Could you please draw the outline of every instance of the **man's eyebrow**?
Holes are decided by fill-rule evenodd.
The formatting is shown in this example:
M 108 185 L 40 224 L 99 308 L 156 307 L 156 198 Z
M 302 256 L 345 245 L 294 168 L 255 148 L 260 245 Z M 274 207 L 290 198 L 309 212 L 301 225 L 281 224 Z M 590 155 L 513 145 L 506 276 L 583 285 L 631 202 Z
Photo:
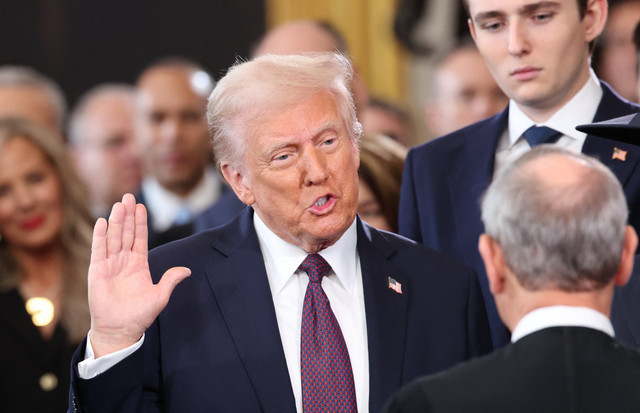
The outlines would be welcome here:
M 523 6 L 518 9 L 518 14 L 523 15 L 530 14 L 542 8 L 552 8 L 556 9 L 560 7 L 559 3 L 555 1 L 541 1 L 535 3 L 527 4 Z M 473 19 L 474 22 L 481 22 L 490 19 L 503 17 L 507 14 L 501 11 L 493 11 L 481 12 L 476 14 Z
M 485 12 L 482 12 L 478 13 L 474 16 L 473 21 L 478 23 L 491 19 L 500 18 L 505 16 L 506 15 L 504 12 L 498 11 L 489 11 Z

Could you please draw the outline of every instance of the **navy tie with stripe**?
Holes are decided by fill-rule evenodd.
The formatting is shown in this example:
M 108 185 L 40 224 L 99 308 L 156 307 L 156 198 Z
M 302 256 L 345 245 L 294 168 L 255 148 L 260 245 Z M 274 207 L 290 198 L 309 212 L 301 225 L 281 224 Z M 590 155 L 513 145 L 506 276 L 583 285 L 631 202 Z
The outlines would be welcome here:
M 357 407 L 352 369 L 348 352 L 340 327 L 330 306 L 329 301 L 321 285 L 322 278 L 332 269 L 328 263 L 318 254 L 309 254 L 299 268 L 307 273 L 309 277 L 309 281 L 304 299 L 301 333 L 301 368 L 303 411 L 307 413 L 324 412 L 357 412 Z
M 533 147 L 540 144 L 549 143 L 555 143 L 562 135 L 561 133 L 555 130 L 545 126 L 532 126 L 526 130 L 523 134 L 525 140 L 529 143 L 530 147 Z

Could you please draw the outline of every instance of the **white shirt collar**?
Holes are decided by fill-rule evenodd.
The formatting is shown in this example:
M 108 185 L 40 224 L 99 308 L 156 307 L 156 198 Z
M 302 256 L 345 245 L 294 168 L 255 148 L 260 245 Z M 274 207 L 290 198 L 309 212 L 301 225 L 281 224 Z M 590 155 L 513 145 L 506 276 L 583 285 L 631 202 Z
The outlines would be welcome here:
M 253 221 L 267 269 L 272 295 L 278 294 L 289 280 L 296 274 L 299 266 L 308 254 L 302 249 L 283 240 L 268 228 L 258 215 L 254 212 Z M 354 293 L 357 259 L 357 230 L 356 219 L 336 243 L 319 252 L 319 253 L 328 263 L 345 290 L 349 293 Z
M 613 337 L 614 333 L 613 327 L 608 317 L 598 311 L 584 307 L 562 306 L 551 306 L 537 309 L 530 312 L 523 317 L 518 323 L 514 329 L 511 338 L 511 342 L 515 342 L 523 337 L 527 335 L 546 328 L 563 326 L 592 328 L 603 332 Z
M 146 177 L 142 183 L 142 191 L 144 195 L 146 206 L 153 218 L 152 222 L 153 226 L 156 231 L 163 231 L 171 227 L 178 212 L 181 208 L 186 207 L 194 215 L 198 214 L 213 204 L 219 197 L 222 189 L 222 185 L 215 171 L 212 167 L 207 167 L 204 172 L 203 177 L 196 186 L 186 197 L 182 197 L 162 187 L 156 179 L 150 176 Z
M 560 132 L 564 135 L 579 141 L 583 143 L 587 135 L 574 129 L 576 125 L 591 123 L 595 115 L 603 94 L 602 88 L 598 79 L 594 72 L 590 68 L 590 76 L 586 83 L 576 95 L 545 122 L 541 124 L 536 124 L 539 126 L 547 126 Z M 509 130 L 510 146 L 513 146 L 527 129 L 536 123 L 523 113 L 516 103 L 510 99 L 509 108 Z

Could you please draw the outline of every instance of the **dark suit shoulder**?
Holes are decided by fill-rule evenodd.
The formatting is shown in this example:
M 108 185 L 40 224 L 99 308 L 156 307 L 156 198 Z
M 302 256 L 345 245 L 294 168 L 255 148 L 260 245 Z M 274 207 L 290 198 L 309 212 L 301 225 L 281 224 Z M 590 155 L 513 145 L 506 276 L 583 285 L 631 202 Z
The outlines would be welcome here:
M 470 361 L 438 374 L 418 379 L 403 389 L 388 403 L 388 412 L 430 411 L 435 412 L 467 411 L 486 412 L 563 412 L 570 411 L 591 412 L 614 411 L 636 411 L 640 401 L 640 396 L 635 390 L 640 379 L 640 353 L 627 349 L 602 332 L 580 327 L 555 327 L 542 330 L 524 337 L 517 342 L 502 348 L 489 355 Z M 629 410 L 627 406 L 635 406 L 635 410 Z M 460 389 L 465 389 L 463 398 Z

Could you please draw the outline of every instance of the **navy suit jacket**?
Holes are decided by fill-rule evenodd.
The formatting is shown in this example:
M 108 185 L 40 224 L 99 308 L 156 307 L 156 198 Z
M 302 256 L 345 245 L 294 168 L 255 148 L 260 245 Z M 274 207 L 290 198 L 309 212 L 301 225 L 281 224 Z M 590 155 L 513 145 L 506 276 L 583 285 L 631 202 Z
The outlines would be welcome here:
M 267 275 L 252 218 L 253 211 L 249 208 L 228 224 L 155 249 L 150 255 L 150 268 L 155 282 L 167 268 L 179 265 L 191 268 L 193 274 L 177 286 L 167 306 L 147 332 L 142 348 L 112 368 L 93 379 L 78 379 L 77 364 L 83 358 L 85 343 L 80 346 L 72 361 L 71 411 L 108 412 L 170 411 L 175 412 L 222 411 L 235 412 L 295 412 L 295 404 Z M 370 411 L 377 411 L 394 391 L 418 376 L 442 370 L 464 360 L 490 351 L 491 345 L 488 324 L 476 275 L 450 258 L 402 237 L 374 229 L 358 220 L 357 245 L 362 271 L 369 356 Z M 388 277 L 392 277 L 402 284 L 402 295 L 389 288 Z
M 509 333 L 500 320 L 489 287 L 483 263 L 477 248 L 478 238 L 485 231 L 481 219 L 480 201 L 493 176 L 496 146 L 508 123 L 508 108 L 501 113 L 440 138 L 411 149 L 408 155 L 403 176 L 399 215 L 399 232 L 403 235 L 449 255 L 472 267 L 479 276 L 491 326 L 494 346 L 498 347 L 508 343 Z M 640 227 L 640 173 L 636 173 L 640 159 L 640 147 L 588 135 L 582 149 L 583 153 L 597 157 L 613 171 L 623 185 L 630 209 L 630 224 L 638 231 Z M 595 122 L 639 112 L 640 107 L 622 99 L 603 82 L 603 96 L 593 120 Z M 614 146 L 628 152 L 625 161 L 612 158 Z
M 628 283 L 621 287 L 616 287 L 614 294 L 611 312 L 611 318 L 617 340 L 629 347 L 640 349 L 640 255 L 636 255 L 634 265 L 634 269 L 631 278 Z

